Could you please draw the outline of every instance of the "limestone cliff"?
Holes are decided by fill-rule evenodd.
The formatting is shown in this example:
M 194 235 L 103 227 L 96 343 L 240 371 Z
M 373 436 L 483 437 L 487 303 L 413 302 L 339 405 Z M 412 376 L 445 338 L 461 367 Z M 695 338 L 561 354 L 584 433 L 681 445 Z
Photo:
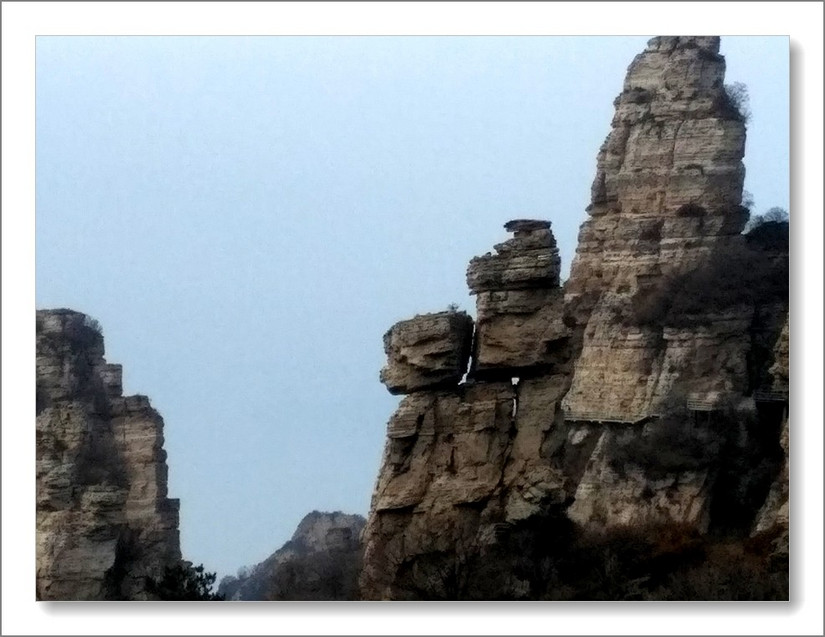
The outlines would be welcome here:
M 68 310 L 37 311 L 37 405 L 36 432 L 37 528 L 37 598 L 45 600 L 93 600 L 146 599 L 145 578 L 160 578 L 166 566 L 174 565 L 181 559 L 178 530 L 178 500 L 168 498 L 166 454 L 163 448 L 163 421 L 145 396 L 122 396 L 121 366 L 105 362 L 103 339 L 98 326 L 84 314 Z
M 582 538 L 629 532 L 647 543 L 678 532 L 698 543 L 708 533 L 743 540 L 758 524 L 788 524 L 782 512 L 784 456 L 780 433 L 788 391 L 765 392 L 766 384 L 787 377 L 787 350 L 779 339 L 788 308 L 787 223 L 741 235 L 749 212 L 741 206 L 745 122 L 724 87 L 724 64 L 716 37 L 655 37 L 630 66 L 609 135 L 598 156 L 588 220 L 582 226 L 569 281 L 559 287 L 559 258 L 549 221 L 519 219 L 504 226 L 514 237 L 470 263 L 466 280 L 478 303 L 475 326 L 462 312 L 423 315 L 396 325 L 387 335 L 404 334 L 403 347 L 386 347 L 388 362 L 380 377 L 392 392 L 406 394 L 389 423 L 384 455 L 364 535 L 365 551 L 360 590 L 367 599 L 524 599 L 603 598 L 604 589 L 570 588 L 559 574 L 581 575 L 569 556 L 593 557 L 577 544 Z M 661 586 L 674 572 L 641 575 L 647 598 L 669 598 L 674 589 Z M 771 573 L 772 590 L 744 595 L 781 595 L 783 573 Z M 686 595 L 703 595 L 701 582 Z M 413 375 L 407 371 L 411 359 L 418 361 Z M 666 549 L 650 546 L 648 556 Z
M 361 561 L 360 537 L 365 521 L 363 517 L 339 512 L 325 513 L 313 511 L 301 521 L 291 539 L 268 558 L 250 569 L 241 569 L 238 577 L 228 576 L 221 581 L 218 592 L 229 601 L 308 601 L 312 600 L 333 601 L 354 600 L 358 598 L 357 577 Z
M 744 242 L 741 232 L 748 217 L 741 205 L 744 171 L 745 123 L 727 96 L 723 82 L 726 63 L 719 53 L 719 38 L 653 38 L 645 51 L 632 62 L 619 97 L 609 136 L 599 152 L 588 220 L 581 228 L 578 246 L 565 292 L 568 303 L 576 307 L 575 318 L 584 335 L 565 408 L 574 415 L 589 413 L 641 418 L 657 411 L 679 379 L 696 391 L 742 392 L 743 348 L 733 342 L 725 354 L 730 363 L 717 371 L 731 370 L 708 378 L 706 365 L 691 363 L 696 355 L 729 343 L 728 334 L 743 335 L 750 316 L 735 306 L 721 313 L 712 330 L 662 329 L 663 325 L 629 325 L 618 328 L 615 315 L 631 312 L 633 299 L 643 298 L 667 279 L 701 268 L 719 254 L 725 254 Z

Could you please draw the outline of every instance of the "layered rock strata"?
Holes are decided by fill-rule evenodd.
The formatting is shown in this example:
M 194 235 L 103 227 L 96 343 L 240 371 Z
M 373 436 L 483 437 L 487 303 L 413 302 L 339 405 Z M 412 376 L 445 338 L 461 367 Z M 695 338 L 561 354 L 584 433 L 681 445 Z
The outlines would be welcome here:
M 780 227 L 741 236 L 748 212 L 741 207 L 745 122 L 724 87 L 724 63 L 715 37 L 655 37 L 631 65 L 607 141 L 599 153 L 588 220 L 583 224 L 569 281 L 559 289 L 559 260 L 549 222 L 521 219 L 504 226 L 515 236 L 470 263 L 466 280 L 478 303 L 470 371 L 464 382 L 389 384 L 391 392 L 407 393 L 389 423 L 384 455 L 364 535 L 365 555 L 360 587 L 366 599 L 553 599 L 560 591 L 548 589 L 571 538 L 631 529 L 642 535 L 665 527 L 698 534 L 711 530 L 741 538 L 757 524 L 788 524 L 782 513 L 783 481 L 779 410 L 758 391 L 766 378 L 783 379 L 780 331 L 787 309 L 787 243 Z M 391 356 L 382 378 L 403 374 Z M 439 351 L 459 351 L 462 341 L 453 336 L 452 345 L 439 343 Z
M 774 350 L 774 362 L 769 369 L 773 380 L 768 390 L 769 396 L 775 402 L 785 397 L 785 402 L 781 403 L 783 409 L 780 442 L 783 453 L 783 459 L 781 471 L 772 484 L 764 504 L 760 510 L 753 531 L 754 535 L 765 534 L 774 537 L 774 549 L 778 554 L 787 556 L 789 552 L 789 419 L 787 400 L 789 389 L 789 323 L 787 318 Z
M 384 347 L 389 364 L 381 370 L 380 379 L 393 394 L 455 384 L 465 375 L 472 341 L 473 321 L 466 313 L 449 311 L 418 316 L 413 319 L 399 322 L 384 335 Z
M 495 246 L 495 253 L 472 259 L 467 272 L 467 282 L 471 292 L 477 296 L 477 327 L 471 374 L 476 378 L 508 378 L 562 363 L 567 358 L 565 346 L 571 333 L 563 320 L 563 293 L 559 286 L 560 259 L 549 222 L 537 220 L 515 220 L 507 223 L 504 229 L 515 234 L 512 238 Z
M 558 258 L 549 223 L 519 220 L 506 226 L 516 237 L 496 247 L 497 252 L 471 261 L 467 277 L 479 299 L 473 365 L 466 383 L 454 380 L 452 387 L 416 387 L 404 397 L 388 426 L 388 440 L 365 534 L 365 555 L 361 589 L 366 598 L 416 599 L 424 595 L 439 599 L 467 597 L 473 569 L 464 564 L 454 578 L 443 579 L 444 569 L 455 569 L 457 563 L 484 554 L 514 525 L 535 515 L 560 510 L 571 495 L 569 479 L 564 475 L 563 464 L 591 442 L 586 432 L 578 431 L 570 442 L 560 427 L 560 401 L 569 383 L 562 364 L 566 359 L 568 331 L 562 321 L 562 296 L 558 286 Z M 505 597 L 521 598 L 529 592 L 529 583 L 516 577 L 506 585 Z M 383 378 L 399 376 L 405 363 L 390 356 Z M 455 332 L 451 348 L 444 344 L 442 350 L 460 350 L 465 335 Z M 403 330 L 412 329 L 409 321 L 400 324 Z M 429 320 L 421 316 L 412 322 Z M 521 372 L 525 378 L 511 378 Z
M 708 383 L 707 375 L 683 373 L 675 374 L 661 366 L 664 359 L 677 360 L 705 348 L 714 335 L 698 334 L 694 340 L 684 329 L 663 334 L 661 325 L 617 325 L 616 316 L 631 313 L 633 299 L 651 295 L 661 282 L 704 266 L 713 256 L 745 242 L 740 235 L 748 215 L 740 205 L 744 175 L 745 123 L 724 88 L 725 62 L 719 52 L 719 37 L 662 37 L 654 38 L 630 66 L 616 108 L 611 131 L 598 156 L 588 220 L 583 225 L 565 294 L 584 338 L 565 407 L 574 415 L 593 413 L 605 415 L 633 414 L 640 417 L 657 412 L 676 381 Z M 739 370 L 719 380 L 716 387 L 690 388 L 686 391 L 726 390 Z M 723 319 L 748 321 L 737 307 Z
M 146 599 L 145 578 L 160 578 L 165 568 L 179 562 L 178 500 L 168 498 L 166 454 L 163 448 L 163 421 L 145 396 L 122 396 L 122 367 L 105 362 L 103 339 L 98 326 L 84 314 L 67 310 L 37 311 L 37 598 L 45 600 L 89 600 Z

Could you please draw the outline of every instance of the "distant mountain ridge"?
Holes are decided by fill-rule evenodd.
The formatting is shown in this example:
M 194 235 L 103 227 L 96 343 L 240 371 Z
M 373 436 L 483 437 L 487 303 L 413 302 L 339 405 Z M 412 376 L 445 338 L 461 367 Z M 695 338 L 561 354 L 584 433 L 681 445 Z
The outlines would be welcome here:
M 246 601 L 353 600 L 358 598 L 357 580 L 362 554 L 360 535 L 366 521 L 364 517 L 354 514 L 313 511 L 302 519 L 291 539 L 264 561 L 248 569 L 241 569 L 238 576 L 226 576 L 220 582 L 218 592 L 228 601 Z

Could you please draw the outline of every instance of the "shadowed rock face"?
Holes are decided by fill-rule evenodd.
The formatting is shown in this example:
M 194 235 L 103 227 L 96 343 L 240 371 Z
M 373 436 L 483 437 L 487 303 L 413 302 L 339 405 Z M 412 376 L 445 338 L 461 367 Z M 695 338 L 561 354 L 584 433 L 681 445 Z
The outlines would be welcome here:
M 565 291 L 583 340 L 565 407 L 571 412 L 634 413 L 641 416 L 656 412 L 678 378 L 707 384 L 708 376 L 698 369 L 691 375 L 688 361 L 702 352 L 724 347 L 733 373 L 713 376 L 711 387 L 692 387 L 686 391 L 743 391 L 739 380 L 748 343 L 745 331 L 753 308 L 733 307 L 713 322 L 727 327 L 699 330 L 672 330 L 663 334 L 663 326 L 617 325 L 616 316 L 630 313 L 634 301 L 648 296 L 669 277 L 692 271 L 745 243 L 741 233 L 748 215 L 741 207 L 745 126 L 742 116 L 731 106 L 724 87 L 725 60 L 718 54 L 719 38 L 655 37 L 630 66 L 616 109 L 610 134 L 599 152 L 588 220 L 582 225 L 576 254 Z M 728 343 L 730 333 L 744 335 L 739 344 Z
M 583 224 L 569 281 L 560 289 L 558 253 L 548 221 L 516 219 L 504 227 L 515 236 L 469 264 L 466 282 L 478 300 L 472 359 L 466 382 L 394 383 L 390 391 L 407 393 L 389 422 L 384 454 L 365 531 L 361 593 L 368 599 L 576 599 L 577 592 L 558 579 L 562 570 L 575 580 L 577 569 L 565 564 L 566 554 L 579 555 L 578 538 L 629 531 L 651 538 L 674 533 L 705 534 L 709 529 L 731 538 L 744 538 L 756 528 L 780 535 L 787 526 L 787 433 L 781 391 L 766 392 L 766 383 L 783 384 L 787 401 L 787 341 L 779 337 L 787 314 L 787 232 L 770 228 L 762 238 L 741 235 L 748 213 L 741 206 L 745 125 L 724 89 L 724 64 L 716 37 L 655 37 L 630 66 L 608 138 L 599 153 L 588 220 Z M 420 357 L 419 375 L 426 376 L 427 357 Z
M 180 561 L 178 526 L 178 500 L 167 498 L 166 454 L 163 448 L 163 421 L 145 396 L 122 396 L 121 367 L 104 361 L 103 339 L 96 324 L 81 313 L 65 310 L 37 311 L 37 598 L 45 600 L 89 600 L 146 599 L 145 577 L 160 578 L 164 568 Z
M 229 601 L 257 601 L 261 600 L 280 601 L 341 601 L 358 599 L 357 576 L 361 561 L 361 551 L 360 537 L 365 521 L 363 517 L 339 512 L 325 513 L 314 511 L 306 516 L 300 523 L 291 540 L 264 561 L 249 569 L 242 569 L 239 577 L 226 577 L 220 582 L 219 592 Z

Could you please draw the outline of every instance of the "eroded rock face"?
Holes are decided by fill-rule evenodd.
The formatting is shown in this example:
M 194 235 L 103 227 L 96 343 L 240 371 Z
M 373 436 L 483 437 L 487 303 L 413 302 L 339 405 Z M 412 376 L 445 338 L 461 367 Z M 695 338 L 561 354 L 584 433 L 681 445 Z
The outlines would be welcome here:
M 657 380 L 662 348 L 654 345 L 664 338 L 662 324 L 618 330 L 616 316 L 629 314 L 634 299 L 646 296 L 664 280 L 699 268 L 716 256 L 745 243 L 741 233 L 748 215 L 741 206 L 745 123 L 727 96 L 723 83 L 725 66 L 717 38 L 667 37 L 651 39 L 646 51 L 636 57 L 629 69 L 607 140 L 599 152 L 588 220 L 582 227 L 566 293 L 568 301 L 578 306 L 574 316 L 583 333 L 583 341 L 566 406 L 570 412 L 613 414 L 633 412 L 641 415 L 655 413 L 672 380 L 708 382 L 703 375 L 673 374 L 665 369 Z M 702 350 L 709 335 L 697 333 L 695 346 L 685 330 L 666 346 Z M 747 307 L 733 313 L 730 320 L 749 320 Z M 719 379 L 719 390 L 723 390 L 727 380 Z M 634 383 L 633 378 L 646 378 L 643 384 Z
M 383 462 L 365 534 L 364 566 L 361 574 L 362 594 L 368 599 L 454 599 L 472 596 L 473 569 L 461 568 L 461 575 L 444 577 L 460 562 L 485 553 L 510 527 L 536 513 L 559 508 L 569 496 L 562 470 L 539 456 L 557 415 L 556 405 L 565 387 L 563 378 L 531 379 L 530 398 L 535 407 L 520 419 L 517 410 L 519 388 L 505 382 L 468 383 L 452 391 L 421 392 L 405 397 L 390 424 Z M 501 593 L 506 598 L 523 598 L 528 589 L 514 580 L 513 588 Z
M 474 258 L 470 263 L 467 273 L 467 283 L 473 293 L 501 290 L 516 290 L 538 288 L 556 288 L 559 284 L 560 260 L 554 237 L 550 230 L 551 222 L 538 220 L 512 220 L 505 225 L 506 231 L 514 233 L 513 238 L 495 246 L 496 253 Z
M 753 531 L 753 536 L 763 534 L 773 538 L 773 549 L 779 555 L 788 556 L 789 552 L 789 421 L 787 407 L 785 402 L 780 442 L 784 456 L 781 471 L 772 484 L 764 504 L 760 510 Z M 774 350 L 774 362 L 770 369 L 772 381 L 769 391 L 775 400 L 783 395 L 787 396 L 789 389 L 789 319 L 786 319 L 781 333 Z
M 569 357 L 568 346 L 571 333 L 563 318 L 563 293 L 559 286 L 560 261 L 550 222 L 537 220 L 514 220 L 505 224 L 505 230 L 514 233 L 513 238 L 495 246 L 495 253 L 472 259 L 467 270 L 467 281 L 472 294 L 477 295 L 477 323 L 475 347 L 471 374 L 474 378 L 506 379 L 526 373 L 536 374 L 538 370 L 546 371 L 563 364 Z
M 380 379 L 393 394 L 404 393 L 456 384 L 466 372 L 472 343 L 473 321 L 466 313 L 448 311 L 422 315 L 395 324 L 384 336 L 384 348 L 388 358 L 387 365 L 381 370 Z
M 478 300 L 473 356 L 467 383 L 454 377 L 435 388 L 413 383 L 395 388 L 408 393 L 389 422 L 384 455 L 364 536 L 365 552 L 360 591 L 366 599 L 576 599 L 558 575 L 580 576 L 564 557 L 582 550 L 578 538 L 632 532 L 652 542 L 663 529 L 695 536 L 709 532 L 742 539 L 755 525 L 787 526 L 787 475 L 779 442 L 782 391 L 765 391 L 765 378 L 780 386 L 787 377 L 787 349 L 779 335 L 787 309 L 787 225 L 741 236 L 748 212 L 741 207 L 745 122 L 724 90 L 724 64 L 716 37 L 655 37 L 630 66 L 607 141 L 599 153 L 588 219 L 582 227 L 569 282 L 560 290 L 558 255 L 548 221 L 516 220 L 504 227 L 515 236 L 469 264 L 466 281 Z
M 160 578 L 164 569 L 180 560 L 178 525 L 178 500 L 167 498 L 166 454 L 163 448 L 163 421 L 145 396 L 122 396 L 121 366 L 105 363 L 102 337 L 97 326 L 86 315 L 68 310 L 37 311 L 37 599 L 48 600 L 146 599 L 145 577 Z
M 358 599 L 357 574 L 360 567 L 362 554 L 360 537 L 365 521 L 362 516 L 338 512 L 328 513 L 313 511 L 300 522 L 291 540 L 262 562 L 249 569 L 242 570 L 239 577 L 227 577 L 222 580 L 218 592 L 228 601 L 341 601 Z

